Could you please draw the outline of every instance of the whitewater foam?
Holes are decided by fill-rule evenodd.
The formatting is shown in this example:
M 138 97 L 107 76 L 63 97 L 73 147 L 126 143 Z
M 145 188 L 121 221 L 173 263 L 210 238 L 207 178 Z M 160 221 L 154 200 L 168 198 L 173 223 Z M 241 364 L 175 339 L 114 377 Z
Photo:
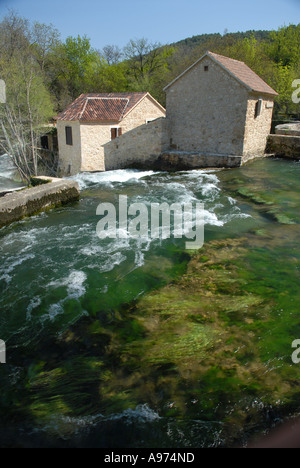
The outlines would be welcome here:
M 82 271 L 72 270 L 69 275 L 64 278 L 58 280 L 52 281 L 47 285 L 47 288 L 57 288 L 63 286 L 67 288 L 67 296 L 56 303 L 52 304 L 48 307 L 47 313 L 43 314 L 40 318 L 40 322 L 43 324 L 49 320 L 53 322 L 57 316 L 64 314 L 64 305 L 68 300 L 72 299 L 79 300 L 86 292 L 86 288 L 84 284 L 87 279 L 87 275 Z M 34 303 L 29 305 L 27 311 L 27 315 L 30 319 L 34 304 Z M 88 314 L 84 310 L 80 312 L 79 316 L 86 315 Z M 79 318 L 78 316 L 73 318 L 74 321 Z
M 8 283 L 10 283 L 12 279 L 12 274 L 14 271 L 16 267 L 17 267 L 28 260 L 36 258 L 35 257 L 35 255 L 31 254 L 26 254 L 28 255 L 21 256 L 16 260 L 9 264 L 5 263 L 4 262 L 3 266 L 0 271 L 2 271 L 2 276 L 0 276 L 0 280 L 3 279 Z
M 157 412 L 153 410 L 146 404 L 140 404 L 134 409 L 129 408 L 120 413 L 113 414 L 104 419 L 111 421 L 126 418 L 124 419 L 130 420 L 134 420 L 142 423 L 149 422 L 161 419 Z
M 41 305 L 42 301 L 40 297 L 38 296 L 37 296 L 32 299 L 31 300 L 27 308 L 26 318 L 27 320 L 31 320 L 32 316 L 32 311 Z
M 78 299 L 84 295 L 86 291 L 84 284 L 87 279 L 87 274 L 82 271 L 74 271 L 69 272 L 71 273 L 65 278 L 53 281 L 48 284 L 48 287 L 58 287 L 63 286 L 67 287 L 67 293 L 69 299 Z
M 111 185 L 115 183 L 125 183 L 129 181 L 136 181 L 148 176 L 154 175 L 154 171 L 146 171 L 132 170 L 126 169 L 124 170 L 119 170 L 102 172 L 90 173 L 83 172 L 68 178 L 77 182 L 78 182 L 80 190 L 83 190 L 94 185 Z

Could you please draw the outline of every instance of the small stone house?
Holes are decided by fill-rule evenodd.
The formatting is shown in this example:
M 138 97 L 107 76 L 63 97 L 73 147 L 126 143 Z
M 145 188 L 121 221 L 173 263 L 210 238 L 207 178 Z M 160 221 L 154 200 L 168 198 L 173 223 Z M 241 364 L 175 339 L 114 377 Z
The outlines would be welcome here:
M 207 51 L 202 57 L 164 88 L 166 95 L 167 118 L 169 122 L 169 148 L 181 152 L 199 153 L 214 161 L 213 156 L 240 156 L 241 164 L 252 158 L 262 156 L 265 152 L 267 140 L 271 127 L 274 99 L 278 94 L 244 63 L 230 58 Z
M 137 128 L 159 118 L 167 116 L 165 110 L 148 92 L 135 92 L 131 93 L 82 94 L 62 112 L 56 118 L 59 153 L 59 175 L 63 176 L 70 175 L 85 171 L 106 171 L 106 165 L 104 147 L 107 143 Z M 117 146 L 122 144 L 122 139 L 120 138 Z

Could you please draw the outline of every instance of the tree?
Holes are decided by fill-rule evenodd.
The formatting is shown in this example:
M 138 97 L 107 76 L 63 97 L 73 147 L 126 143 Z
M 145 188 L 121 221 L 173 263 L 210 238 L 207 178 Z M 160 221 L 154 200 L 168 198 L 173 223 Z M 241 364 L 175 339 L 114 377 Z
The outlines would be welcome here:
M 52 24 L 48 25 L 44 24 L 45 23 L 34 22 L 30 35 L 31 43 L 34 53 L 36 59 L 40 66 L 42 72 L 44 72 L 46 67 L 49 66 L 49 57 L 51 53 L 58 45 L 60 41 L 60 33 Z
M 94 66 L 98 59 L 99 55 L 96 50 L 91 47 L 90 40 L 86 35 L 82 37 L 78 35 L 77 38 L 69 36 L 66 40 L 62 47 L 62 52 L 64 53 L 65 65 L 63 72 L 66 79 L 69 92 L 73 100 L 76 98 L 82 93 L 88 91 L 87 83 L 89 82 L 89 76 L 92 72 Z
M 128 62 L 129 71 L 134 77 L 138 81 L 147 77 L 151 77 L 154 72 L 163 66 L 163 62 L 162 57 L 160 50 L 161 44 L 157 43 L 150 43 L 146 38 L 142 38 L 137 40 L 130 40 L 128 44 L 124 48 L 124 55 Z
M 270 34 L 270 40 L 266 44 L 266 50 L 269 56 L 276 64 L 280 64 L 284 66 L 292 66 L 300 63 L 300 24 L 296 25 L 290 25 L 287 27 L 282 27 L 277 31 L 272 31 Z
M 86 92 L 98 93 L 125 92 L 128 88 L 128 81 L 126 75 L 126 67 L 121 63 L 110 65 L 99 55 L 92 65 L 90 69 L 89 75 L 86 80 L 85 87 Z
M 43 131 L 43 126 L 53 115 L 53 111 L 50 94 L 45 84 L 43 75 L 32 49 L 30 39 L 30 30 L 28 22 L 10 13 L 0 24 L 0 38 L 7 46 L 0 50 L 0 75 L 6 84 L 6 93 L 7 99 L 6 103 L 1 105 L 0 112 L 0 143 L 2 151 L 9 154 L 19 171 L 23 179 L 29 181 L 31 175 L 37 175 L 40 156 L 37 149 L 40 137 Z M 17 39 L 17 44 L 13 43 L 13 39 Z
M 4 61 L 8 64 L 18 52 L 19 53 L 23 51 L 25 46 L 30 46 L 29 37 L 30 33 L 29 30 L 30 28 L 28 20 L 20 17 L 11 9 L 8 14 L 3 20 L 0 24 L 0 63 Z
M 171 46 L 162 47 L 160 43 L 150 43 L 147 39 L 144 38 L 136 40 L 131 39 L 124 49 L 125 62 L 127 69 L 129 89 L 136 91 L 148 91 L 158 100 L 162 103 L 164 103 L 165 97 L 162 90 L 169 72 L 170 59 L 175 52 L 175 48 Z
M 116 45 L 107 45 L 103 47 L 103 49 L 98 53 L 105 59 L 109 66 L 110 65 L 115 65 L 119 63 L 123 57 L 123 53 L 121 49 Z

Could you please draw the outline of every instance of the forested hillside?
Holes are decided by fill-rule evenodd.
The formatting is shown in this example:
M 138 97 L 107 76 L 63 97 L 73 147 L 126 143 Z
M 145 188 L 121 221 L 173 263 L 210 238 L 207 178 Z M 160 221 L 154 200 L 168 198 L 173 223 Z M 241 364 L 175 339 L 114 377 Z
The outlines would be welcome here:
M 208 50 L 243 61 L 257 73 L 280 94 L 275 104 L 274 120 L 299 117 L 299 105 L 293 103 L 291 97 L 294 90 L 291 85 L 295 79 L 300 79 L 300 24 L 282 27 L 275 31 L 249 31 L 242 33 L 206 34 L 192 37 L 173 44 L 165 45 L 153 43 L 146 39 L 132 40 L 122 49 L 113 44 L 105 46 L 102 50 L 97 50 L 87 36 L 68 37 L 64 42 L 54 25 L 49 25 L 32 22 L 10 11 L 0 24 L 0 79 L 5 80 L 7 88 L 7 106 L 0 106 L 1 119 L 0 132 L 0 142 L 11 138 L 28 142 L 32 148 L 38 136 L 41 124 L 48 121 L 81 93 L 98 92 L 149 91 L 161 104 L 165 105 L 164 87 Z
M 185 46 L 191 48 L 195 47 L 212 40 L 216 40 L 221 38 L 226 35 L 228 35 L 228 31 L 226 29 L 223 36 L 219 33 L 207 34 L 203 34 L 195 36 L 190 37 L 173 44 L 173 45 L 178 46 Z M 230 35 L 237 40 L 254 37 L 258 40 L 262 40 L 269 39 L 270 31 L 262 30 L 254 31 L 256 30 L 249 30 L 251 31 L 232 33 Z

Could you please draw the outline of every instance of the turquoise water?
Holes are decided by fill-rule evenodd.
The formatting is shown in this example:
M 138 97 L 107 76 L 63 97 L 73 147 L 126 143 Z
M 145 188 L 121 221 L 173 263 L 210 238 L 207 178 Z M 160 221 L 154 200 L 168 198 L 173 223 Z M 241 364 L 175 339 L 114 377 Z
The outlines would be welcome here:
M 290 398 L 290 386 L 285 390 L 289 397 L 285 402 L 281 369 L 289 383 L 299 377 L 298 368 L 290 360 L 292 339 L 300 338 L 299 311 L 299 201 L 298 182 L 300 174 L 300 163 L 268 159 L 254 162 L 238 169 L 219 171 L 190 171 L 171 174 L 162 172 L 124 170 L 93 174 L 80 174 L 74 178 L 80 183 L 81 197 L 79 202 L 26 219 L 0 230 L 0 338 L 7 343 L 7 364 L 1 366 L 1 422 L 0 442 L 4 446 L 193 447 L 229 445 L 244 438 L 240 420 L 234 416 L 230 422 L 230 401 L 220 396 L 216 374 L 205 373 L 205 386 L 210 385 L 212 408 L 202 397 L 203 405 L 199 407 L 200 366 L 190 382 L 183 372 L 182 355 L 179 361 L 152 356 L 152 350 L 170 341 L 169 330 L 158 335 L 153 323 L 144 327 L 135 307 L 147 295 L 183 277 L 192 254 L 184 249 L 185 239 L 99 239 L 96 233 L 97 221 L 96 210 L 99 203 L 109 202 L 117 206 L 119 195 L 127 195 L 128 203 L 141 202 L 149 206 L 152 202 L 183 203 L 202 201 L 205 209 L 205 247 L 216 240 L 247 238 L 247 244 L 243 262 L 237 258 L 239 279 L 243 281 L 243 294 L 260 296 L 266 302 L 260 303 L 261 314 L 253 315 L 245 322 L 241 319 L 239 310 L 220 307 L 219 317 L 236 337 L 239 330 L 254 337 L 251 343 L 244 343 L 244 347 L 259 346 L 259 352 L 255 359 L 281 370 L 278 393 L 282 403 L 274 410 L 274 403 L 264 402 L 263 383 L 257 370 L 257 388 L 242 403 L 239 391 L 232 404 L 231 412 L 237 405 L 245 414 L 251 404 L 251 414 L 257 423 L 249 428 L 249 433 L 265 429 L 292 410 L 296 412 L 298 403 L 296 393 Z M 228 376 L 222 381 L 234 395 L 234 379 L 230 380 Z M 249 364 L 246 353 L 240 360 L 241 367 Z M 172 401 L 164 386 L 173 385 Z M 233 297 L 235 293 L 228 291 L 226 297 Z M 268 413 L 269 422 L 263 418 Z

